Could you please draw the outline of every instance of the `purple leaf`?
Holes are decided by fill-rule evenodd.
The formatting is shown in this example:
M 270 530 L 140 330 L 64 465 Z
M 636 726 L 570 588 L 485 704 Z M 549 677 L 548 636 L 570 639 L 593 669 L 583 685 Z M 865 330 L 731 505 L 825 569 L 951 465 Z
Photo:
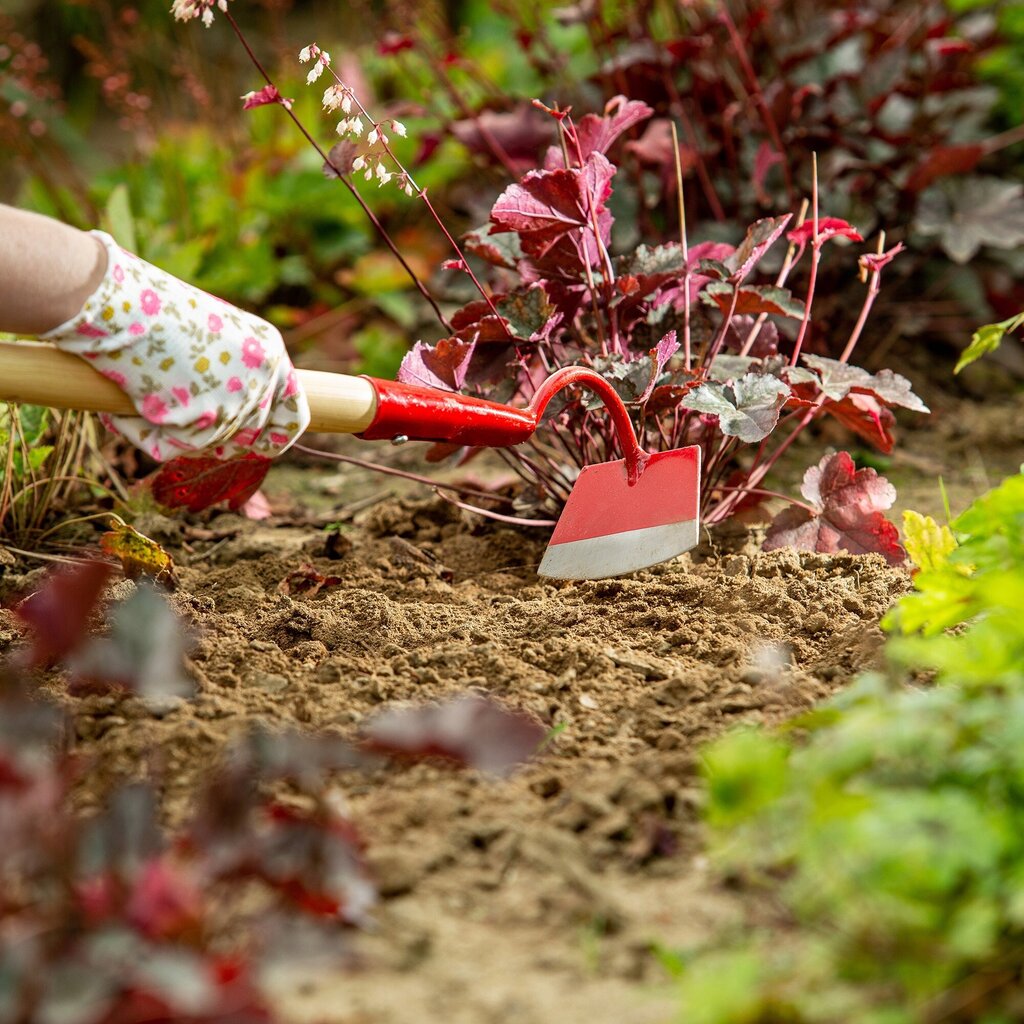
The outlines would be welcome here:
M 645 403 L 650 396 L 667 363 L 679 348 L 676 331 L 673 329 L 663 336 L 656 346 L 649 351 L 652 366 L 649 380 L 647 386 L 637 400 L 640 403 Z
M 593 262 L 598 254 L 591 222 L 591 210 L 596 217 L 603 242 L 607 243 L 610 234 L 611 216 L 604 205 L 611 193 L 611 181 L 616 169 L 601 153 L 593 153 L 582 168 L 530 171 L 519 183 L 509 186 L 498 198 L 491 211 L 492 233 L 515 231 L 518 235 L 525 254 L 540 259 L 561 239 L 569 233 L 579 233 L 581 257 Z
M 603 115 L 589 113 L 582 118 L 577 127 L 579 145 L 584 162 L 593 153 L 607 153 L 616 140 L 625 132 L 651 117 L 655 111 L 645 103 L 628 99 L 624 96 L 618 95 L 608 101 Z M 549 169 L 564 167 L 564 158 L 560 147 L 551 146 L 547 151 L 544 164 Z M 570 160 L 575 161 L 577 157 L 574 146 L 569 146 Z
M 799 300 L 794 298 L 788 289 L 774 286 L 739 286 L 734 313 L 752 315 L 764 313 L 784 316 L 800 320 L 804 314 L 804 306 Z M 716 305 L 724 314 L 732 308 L 733 295 L 737 288 L 733 284 L 723 281 L 711 281 L 702 294 L 702 301 Z
M 537 720 L 520 712 L 509 711 L 491 699 L 475 696 L 462 696 L 437 704 L 386 711 L 369 721 L 363 730 L 364 744 L 370 751 L 415 759 L 439 757 L 495 775 L 505 775 L 536 753 L 545 736 L 545 729 Z
M 792 217 L 791 213 L 780 217 L 760 219 L 750 226 L 742 243 L 727 260 L 732 272 L 730 279 L 733 283 L 738 283 L 745 279 L 777 239 L 781 236 Z
M 450 391 L 458 391 L 464 384 L 476 343 L 463 341 L 457 338 L 450 338 L 439 341 L 434 347 L 419 340 L 403 359 L 396 378 L 402 383 L 413 384 Z
M 261 106 L 271 104 L 279 104 L 290 110 L 294 101 L 282 96 L 274 85 L 269 84 L 257 91 L 250 91 L 242 96 L 244 111 Z
M 766 537 L 764 550 L 792 547 L 798 550 L 831 553 L 844 550 L 854 554 L 879 553 L 892 565 L 901 564 L 907 556 L 899 541 L 897 529 L 883 514 L 895 500 L 896 492 L 890 483 L 870 468 L 857 470 L 849 452 L 839 452 L 825 457 L 805 473 L 801 493 L 813 507 L 813 511 L 797 506 L 786 508 L 775 517 Z

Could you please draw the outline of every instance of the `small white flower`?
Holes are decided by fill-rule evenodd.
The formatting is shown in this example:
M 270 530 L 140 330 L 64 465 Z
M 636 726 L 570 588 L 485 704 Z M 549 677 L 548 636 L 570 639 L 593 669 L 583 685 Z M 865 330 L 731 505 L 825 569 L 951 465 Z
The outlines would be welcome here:
M 341 101 L 341 107 L 344 113 L 348 114 L 351 113 L 352 107 L 352 97 L 351 92 L 347 89 L 345 89 Z
M 208 8 L 203 11 L 202 17 L 202 21 L 205 27 L 210 27 L 213 22 L 214 16 L 212 8 Z
M 378 128 L 374 127 L 368 134 L 367 139 L 368 144 L 372 146 L 376 144 L 378 140 L 380 134 Z
M 318 61 L 316 62 L 307 75 L 307 84 L 313 84 L 323 73 L 325 66 L 322 62 Z
M 382 186 L 390 181 L 392 177 L 392 173 L 388 172 L 383 162 L 378 162 L 375 171 L 376 176 L 378 179 L 378 186 Z
M 372 167 L 367 166 L 364 175 L 364 179 L 367 181 L 372 181 L 374 176 Z
M 314 47 L 306 46 L 299 52 L 299 59 L 300 63 L 307 63 L 311 58 Z
M 325 109 L 332 111 L 336 109 L 341 105 L 343 94 L 343 87 L 337 84 L 331 84 L 325 91 L 323 95 L 322 104 Z
M 404 138 L 407 136 L 407 132 L 406 128 L 402 122 L 394 120 L 390 122 L 393 131 L 400 137 Z
M 353 159 L 352 168 L 355 172 L 362 170 L 366 165 L 366 159 L 362 156 L 358 156 Z
M 361 135 L 363 131 L 364 125 L 361 117 L 357 116 L 350 119 L 352 127 L 351 128 L 352 132 L 357 136 Z

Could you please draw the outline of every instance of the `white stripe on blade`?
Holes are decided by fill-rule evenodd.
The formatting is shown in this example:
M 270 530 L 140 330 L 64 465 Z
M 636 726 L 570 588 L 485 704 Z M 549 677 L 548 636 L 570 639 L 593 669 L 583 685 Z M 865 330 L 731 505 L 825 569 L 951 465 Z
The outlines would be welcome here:
M 538 575 L 559 579 L 597 579 L 621 575 L 654 565 L 667 560 L 696 546 L 699 539 L 699 521 L 695 519 L 687 521 L 581 540 L 549 545 L 538 570 Z

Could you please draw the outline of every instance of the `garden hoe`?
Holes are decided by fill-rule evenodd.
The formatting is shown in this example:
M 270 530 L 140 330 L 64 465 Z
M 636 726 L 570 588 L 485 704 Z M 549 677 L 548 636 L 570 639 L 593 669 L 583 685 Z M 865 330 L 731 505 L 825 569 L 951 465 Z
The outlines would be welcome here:
M 613 421 L 625 458 L 583 468 L 574 485 L 538 570 L 540 575 L 560 579 L 596 579 L 624 574 L 665 561 L 698 544 L 700 449 L 695 446 L 650 455 L 640 446 L 624 404 L 604 377 L 584 367 L 568 367 L 557 371 L 541 383 L 528 406 L 517 408 L 438 389 L 373 378 L 299 369 L 298 373 L 311 409 L 310 431 L 352 433 L 366 440 L 402 439 L 446 442 L 469 446 L 509 447 L 523 442 L 535 432 L 550 399 L 562 388 L 576 384 L 590 389 L 602 399 Z M 0 400 L 121 415 L 137 415 L 137 410 L 119 388 L 78 357 L 43 343 L 0 342 Z

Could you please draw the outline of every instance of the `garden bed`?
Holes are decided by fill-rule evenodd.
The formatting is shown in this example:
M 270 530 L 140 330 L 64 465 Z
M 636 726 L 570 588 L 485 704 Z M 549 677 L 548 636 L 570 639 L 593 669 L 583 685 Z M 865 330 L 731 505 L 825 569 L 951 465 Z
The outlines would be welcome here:
M 165 816 L 180 821 L 231 737 L 255 721 L 351 734 L 368 715 L 386 706 L 477 690 L 535 715 L 556 731 L 535 761 L 506 782 L 432 764 L 396 766 L 338 780 L 383 897 L 370 932 L 353 938 L 354 962 L 344 969 L 313 961 L 304 976 L 289 975 L 277 984 L 287 1019 L 347 1022 L 661 1020 L 672 1010 L 673 995 L 656 957 L 655 944 L 689 945 L 730 919 L 734 908 L 702 869 L 696 765 L 700 743 L 741 721 L 777 722 L 801 714 L 879 658 L 878 618 L 908 586 L 908 573 L 887 567 L 881 558 L 758 552 L 746 532 L 718 533 L 689 556 L 625 579 L 573 584 L 540 582 L 534 573 L 543 542 L 494 524 L 470 526 L 465 513 L 441 501 L 408 497 L 383 501 L 359 513 L 332 560 L 324 556 L 324 534 L 310 527 L 256 524 L 228 515 L 211 521 L 206 538 L 173 548 L 182 581 L 174 602 L 199 629 L 191 667 L 200 689 L 194 702 L 95 696 L 73 701 L 77 749 L 92 759 L 78 801 L 93 806 L 116 777 L 154 774 L 162 781 Z M 287 596 L 280 585 L 305 561 L 339 581 L 313 595 Z

